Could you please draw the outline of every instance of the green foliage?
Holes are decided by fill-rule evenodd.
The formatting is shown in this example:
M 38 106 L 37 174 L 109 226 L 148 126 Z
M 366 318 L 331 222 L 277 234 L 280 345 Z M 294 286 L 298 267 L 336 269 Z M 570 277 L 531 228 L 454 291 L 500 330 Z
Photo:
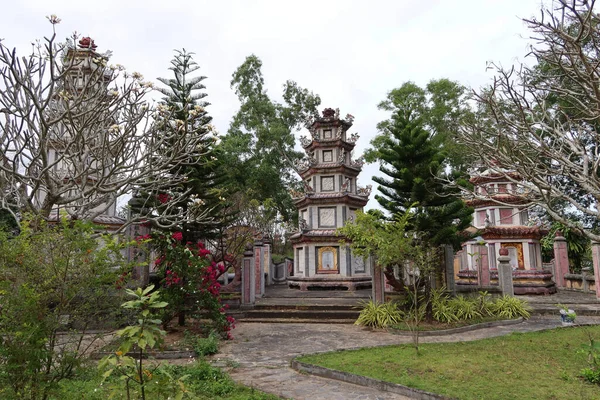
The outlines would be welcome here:
M 151 399 L 173 400 L 177 391 L 167 381 L 167 376 L 172 382 L 177 382 L 183 379 L 185 383 L 185 389 L 184 398 L 217 400 L 221 399 L 238 400 L 276 400 L 278 397 L 236 384 L 226 373 L 202 360 L 182 366 L 178 365 L 163 364 L 153 372 L 153 378 L 158 382 L 146 387 L 146 398 Z M 101 373 L 95 368 L 86 368 L 78 371 L 73 379 L 63 380 L 57 389 L 51 396 L 51 400 L 92 400 L 127 399 L 127 392 L 116 375 L 104 379 Z M 130 392 L 130 398 L 136 398 Z
M 404 314 L 397 306 L 394 302 L 377 303 L 372 300 L 367 301 L 363 301 L 359 304 L 362 309 L 355 325 L 366 326 L 374 328 L 384 328 L 402 321 Z
M 567 242 L 568 255 L 571 273 L 580 273 L 585 261 L 591 262 L 591 241 L 578 231 L 560 222 L 554 221 L 546 235 L 541 238 L 540 242 L 542 249 L 542 254 L 544 258 L 549 260 L 554 258 L 554 240 L 557 232 L 560 231 Z
M 584 353 L 587 357 L 588 367 L 581 370 L 581 375 L 587 382 L 595 384 L 600 385 L 600 343 L 595 339 L 593 334 L 589 331 L 586 331 L 588 338 L 588 343 L 583 345 L 582 346 L 582 350 L 577 351 L 579 354 Z
M 184 342 L 192 347 L 194 351 L 197 356 L 206 356 L 215 354 L 218 352 L 219 346 L 220 336 L 215 332 L 211 332 L 207 337 L 203 337 L 192 334 L 188 331 L 185 332 Z
M 425 129 L 430 132 L 435 146 L 443 149 L 447 156 L 446 162 L 455 169 L 460 169 L 469 163 L 463 148 L 455 139 L 460 126 L 463 120 L 472 114 L 467 97 L 468 89 L 456 82 L 446 79 L 430 80 L 425 89 L 412 82 L 406 82 L 401 86 L 390 91 L 385 100 L 378 104 L 378 108 L 393 113 L 401 112 L 412 119 L 420 119 Z M 373 147 L 365 152 L 365 157 L 368 162 L 373 162 L 380 158 L 381 154 L 379 152 L 386 139 L 386 130 L 392 122 L 388 119 L 379 123 L 377 127 L 380 133 L 371 141 Z
M 458 235 L 470 225 L 473 210 L 463 202 L 457 189 L 451 188 L 442 182 L 446 179 L 458 179 L 459 177 L 448 177 L 444 169 L 446 154 L 433 142 L 431 133 L 424 129 L 421 119 L 409 119 L 410 111 L 397 111 L 390 122 L 385 126 L 381 141 L 378 145 L 377 154 L 381 164 L 380 169 L 384 176 L 377 176 L 372 179 L 379 184 L 378 190 L 380 194 L 375 197 L 381 206 L 393 215 L 409 212 L 412 214 L 410 229 L 421 234 L 421 239 L 430 245 L 451 244 L 458 249 L 465 236 Z
M 233 74 L 231 84 L 241 103 L 239 111 L 234 117 L 227 134 L 222 140 L 221 148 L 226 159 L 227 171 L 234 191 L 243 191 L 250 199 L 255 199 L 262 203 L 268 199 L 272 199 L 281 218 L 287 222 L 296 217 L 296 211 L 288 191 L 296 183 L 292 161 L 301 158 L 301 153 L 294 151 L 295 141 L 293 132 L 305 122 L 308 116 L 315 114 L 321 101 L 319 96 L 300 87 L 294 81 L 287 81 L 284 85 L 283 98 L 284 104 L 273 101 L 267 94 L 261 69 L 263 63 L 256 55 L 249 55 Z
M 496 299 L 492 308 L 494 315 L 502 318 L 511 319 L 522 317 L 526 319 L 530 317 L 529 308 L 526 301 L 517 298 L 513 296 L 505 295 Z
M 385 267 L 404 263 L 407 259 L 411 250 L 411 239 L 407 233 L 407 226 L 411 217 L 410 213 L 399 214 L 395 215 L 393 221 L 386 221 L 379 216 L 374 214 L 357 211 L 355 222 L 347 222 L 345 226 L 337 229 L 337 233 L 347 238 L 353 253 L 362 257 L 375 256 L 380 266 Z
M 479 310 L 478 303 L 476 299 L 467 298 L 461 295 L 459 295 L 448 302 L 449 306 L 454 310 L 456 317 L 460 320 L 466 320 L 480 318 L 482 315 Z
M 115 310 L 120 298 L 115 286 L 120 266 L 127 267 L 120 251 L 124 245 L 115 237 L 99 237 L 92 225 L 86 222 L 61 220 L 53 226 L 36 220 L 35 231 L 28 221 L 22 222 L 21 231 L 17 236 L 8 237 L 6 233 L 0 231 L 0 398 L 46 398 L 54 391 L 61 380 L 69 378 L 81 363 L 85 353 L 101 335 L 89 333 L 90 329 L 111 328 L 115 317 Z
M 174 395 L 174 399 L 181 400 L 186 391 L 183 383 L 185 376 L 175 379 L 165 368 L 160 366 L 149 367 L 144 365 L 144 357 L 149 349 L 153 349 L 161 343 L 166 333 L 160 329 L 161 319 L 155 319 L 154 313 L 158 310 L 164 308 L 169 304 L 163 301 L 159 301 L 160 293 L 154 290 L 154 284 L 143 289 L 139 288 L 134 291 L 126 288 L 126 293 L 135 299 L 122 303 L 122 308 L 134 311 L 137 315 L 137 323 L 119 330 L 116 334 L 122 340 L 118 350 L 115 354 L 104 357 L 98 364 L 98 368 L 102 373 L 103 378 L 107 379 L 114 373 L 119 376 L 119 380 L 124 385 L 128 399 L 132 394 L 142 400 L 146 399 L 147 386 L 155 386 L 159 388 L 166 389 Z M 118 381 L 113 390 L 113 395 L 120 391 Z M 136 353 L 136 358 L 129 355 L 130 351 Z
M 188 314 L 195 318 L 209 321 L 210 325 L 207 330 L 216 330 L 225 338 L 231 338 L 230 331 L 233 327 L 234 319 L 225 314 L 225 309 L 221 303 L 220 290 L 220 285 L 217 278 L 227 271 L 223 264 L 217 265 L 210 252 L 202 243 L 183 243 L 181 233 L 175 232 L 172 236 L 154 232 L 151 236 L 151 243 L 159 255 L 155 262 L 157 274 L 161 279 L 163 296 L 169 304 L 160 314 L 165 328 L 175 316 L 184 313 Z
M 446 287 L 441 288 L 436 290 L 432 290 L 431 303 L 432 301 L 433 318 L 437 321 L 448 324 L 459 321 L 460 319 L 454 309 L 449 302 L 449 296 L 446 291 Z

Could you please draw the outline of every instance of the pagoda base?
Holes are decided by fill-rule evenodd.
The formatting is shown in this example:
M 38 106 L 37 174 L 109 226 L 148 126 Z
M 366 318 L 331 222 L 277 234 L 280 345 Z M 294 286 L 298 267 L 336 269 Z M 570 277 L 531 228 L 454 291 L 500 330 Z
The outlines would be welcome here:
M 326 276 L 302 277 L 292 276 L 287 279 L 289 288 L 299 289 L 300 291 L 317 290 L 341 290 L 354 291 L 358 289 L 368 289 L 372 287 L 372 278 L 369 276 L 353 276 L 349 277 L 345 276 L 334 276 L 328 275 Z

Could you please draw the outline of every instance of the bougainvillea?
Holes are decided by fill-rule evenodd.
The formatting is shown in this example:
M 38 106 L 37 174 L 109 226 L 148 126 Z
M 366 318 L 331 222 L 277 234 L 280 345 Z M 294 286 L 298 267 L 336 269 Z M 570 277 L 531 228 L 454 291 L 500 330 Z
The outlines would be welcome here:
M 221 286 L 217 279 L 227 270 L 224 264 L 215 262 L 211 253 L 202 243 L 182 242 L 183 236 L 181 232 L 175 232 L 168 234 L 158 232 L 151 234 L 151 243 L 158 255 L 154 262 L 158 275 L 161 279 L 163 299 L 170 304 L 164 311 L 162 317 L 164 327 L 176 316 L 184 313 L 199 321 L 208 321 L 211 325 L 209 329 L 219 332 L 225 339 L 232 339 L 230 330 L 234 328 L 234 319 L 226 314 L 227 306 L 223 306 L 221 302 L 220 291 Z

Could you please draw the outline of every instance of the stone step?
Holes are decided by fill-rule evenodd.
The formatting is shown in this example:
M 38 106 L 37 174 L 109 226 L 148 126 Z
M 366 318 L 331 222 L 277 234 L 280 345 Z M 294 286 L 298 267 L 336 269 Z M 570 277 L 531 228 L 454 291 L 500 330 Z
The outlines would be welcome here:
M 357 319 L 331 319 L 329 320 L 325 319 L 293 318 L 244 318 L 240 321 L 246 322 L 261 323 L 297 323 L 320 324 L 354 324 Z
M 277 309 L 273 309 L 261 310 L 253 309 L 230 314 L 238 320 L 259 319 L 263 320 L 280 319 L 303 319 L 332 321 L 335 320 L 351 320 L 355 321 L 358 318 L 359 312 L 358 310 L 305 310 L 287 309 L 283 310 Z

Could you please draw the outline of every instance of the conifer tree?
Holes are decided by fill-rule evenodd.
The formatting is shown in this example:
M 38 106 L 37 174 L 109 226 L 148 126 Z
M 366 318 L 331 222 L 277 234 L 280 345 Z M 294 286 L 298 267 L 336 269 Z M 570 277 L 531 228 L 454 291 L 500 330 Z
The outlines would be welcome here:
M 216 132 L 211 124 L 212 118 L 205 109 L 210 104 L 203 99 L 208 95 L 202 91 L 206 88 L 203 83 L 205 76 L 191 76 L 200 68 L 193 59 L 193 54 L 182 50 L 177 52 L 171 63 L 172 78 L 157 78 L 166 86 L 156 89 L 163 94 L 162 105 L 166 109 L 170 118 L 160 122 L 164 130 L 177 130 L 181 136 L 188 135 L 196 135 L 202 145 L 192 151 L 199 161 L 187 164 L 174 165 L 169 173 L 185 175 L 188 180 L 177 189 L 187 194 L 181 202 L 172 208 L 171 212 L 187 214 L 187 222 L 181 226 L 185 240 L 195 240 L 214 236 L 226 215 L 221 211 L 226 207 L 225 200 L 226 196 L 222 188 L 224 177 L 223 170 L 216 146 Z M 156 199 L 158 203 L 162 203 L 169 193 L 158 193 Z M 164 151 L 168 153 L 170 149 L 165 147 Z
M 380 169 L 387 177 L 374 177 L 373 180 L 379 184 L 379 194 L 376 198 L 383 208 L 393 215 L 402 214 L 409 211 L 413 214 L 411 230 L 419 232 L 427 244 L 434 246 L 450 244 L 459 249 L 461 238 L 459 234 L 470 225 L 472 212 L 459 197 L 457 191 L 444 185 L 441 178 L 445 178 L 444 164 L 446 156 L 442 148 L 435 145 L 429 132 L 423 128 L 421 119 L 410 119 L 410 113 L 400 109 L 393 116 L 389 124 L 384 127 L 383 138 L 379 145 L 378 156 L 381 163 Z

